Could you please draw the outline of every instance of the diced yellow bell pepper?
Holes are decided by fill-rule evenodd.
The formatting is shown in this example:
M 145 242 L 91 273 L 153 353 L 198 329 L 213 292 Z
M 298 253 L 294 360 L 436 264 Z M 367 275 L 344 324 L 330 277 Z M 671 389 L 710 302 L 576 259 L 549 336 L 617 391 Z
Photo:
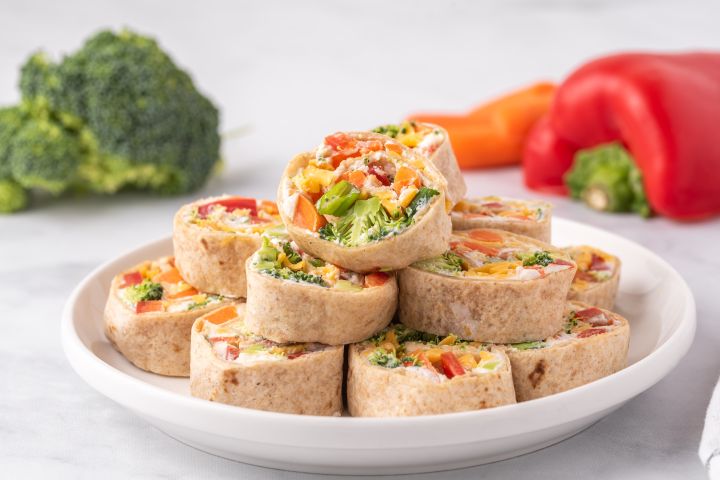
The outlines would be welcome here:
M 398 198 L 398 202 L 401 207 L 406 208 L 412 201 L 415 197 L 418 192 L 418 188 L 413 185 L 410 185 L 402 189 Z
M 396 194 L 393 190 L 387 189 L 389 190 L 380 190 L 375 193 L 375 196 L 379 198 L 382 205 L 388 213 L 388 214 L 392 216 L 396 216 L 399 212 L 400 208 Z
M 321 169 L 311 165 L 309 165 L 299 173 L 293 177 L 293 182 L 298 189 L 304 192 L 311 193 L 320 193 L 324 187 L 330 186 L 334 177 L 334 172 L 332 171 Z
M 478 364 L 480 362 L 491 360 L 495 358 L 493 354 L 487 351 L 482 350 L 484 351 L 480 351 L 477 355 L 478 360 Z
M 391 342 L 397 350 L 399 346 L 399 342 L 396 335 L 394 330 L 391 330 L 386 333 L 385 337 L 385 341 L 387 342 Z
M 475 359 L 473 354 L 466 354 L 464 355 L 463 355 L 458 358 L 458 362 L 466 369 L 470 370 L 474 369 L 477 365 L 477 361 Z
M 457 340 L 457 336 L 451 334 L 447 336 L 444 339 L 438 343 L 438 345 L 454 345 Z
M 424 353 L 426 357 L 431 363 L 435 363 L 440 361 L 443 350 L 439 348 L 433 348 L 424 352 Z

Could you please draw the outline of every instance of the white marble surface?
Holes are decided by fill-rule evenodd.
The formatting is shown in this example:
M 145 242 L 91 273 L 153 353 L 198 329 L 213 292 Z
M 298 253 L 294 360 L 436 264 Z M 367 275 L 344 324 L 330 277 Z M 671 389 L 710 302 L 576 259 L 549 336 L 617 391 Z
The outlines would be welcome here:
M 462 109 L 493 94 L 539 78 L 559 78 L 586 57 L 620 49 L 720 48 L 717 20 L 720 10 L 718 2 L 604 1 L 409 2 L 235 3 L 211 2 L 49 2 L 4 0 L 0 10 L 0 104 L 16 100 L 17 68 L 28 52 L 43 46 L 55 53 L 76 47 L 86 34 L 103 26 L 129 26 L 156 34 L 182 65 L 190 66 L 199 84 L 223 109 L 224 129 L 250 125 L 250 134 L 227 145 L 227 170 L 196 195 L 230 192 L 271 197 L 283 164 L 292 153 L 317 143 L 324 133 L 337 129 L 361 128 L 390 120 L 417 109 Z M 238 464 L 198 452 L 171 439 L 89 388 L 70 370 L 59 345 L 59 312 L 72 288 L 95 265 L 145 241 L 171 233 L 171 214 L 188 199 L 124 195 L 113 198 L 64 199 L 40 204 L 25 213 L 0 218 L 0 364 L 0 475 L 4 478 L 249 478 L 308 478 L 312 477 Z M 563 199 L 555 199 L 557 214 L 619 232 L 662 255 L 683 274 L 697 298 L 699 326 L 694 348 L 675 371 L 653 388 L 575 438 L 531 455 L 490 465 L 421 478 L 564 478 L 701 479 L 705 475 L 696 455 L 707 400 L 720 371 L 720 261 L 714 251 L 720 243 L 720 220 L 695 225 L 598 214 Z M 526 195 L 516 168 L 467 175 L 471 192 Z

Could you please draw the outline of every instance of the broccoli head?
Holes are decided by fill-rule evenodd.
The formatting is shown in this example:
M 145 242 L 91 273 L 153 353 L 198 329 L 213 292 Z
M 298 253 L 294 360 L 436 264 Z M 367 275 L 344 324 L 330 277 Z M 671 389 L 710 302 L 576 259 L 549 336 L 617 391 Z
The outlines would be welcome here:
M 10 193 L 26 189 L 41 189 L 57 194 L 69 189 L 111 193 L 124 189 L 139 189 L 168 194 L 188 193 L 203 184 L 219 160 L 218 110 L 208 99 L 198 92 L 188 74 L 178 68 L 153 39 L 127 31 L 118 32 L 103 31 L 90 38 L 79 50 L 54 63 L 42 52 L 33 54 L 22 67 L 20 85 L 23 101 L 21 106 L 0 110 L 0 180 L 5 185 L 0 202 Z M 0 205 L 0 210 L 8 211 L 10 206 Z M 11 202 L 14 208 L 23 202 Z
M 23 68 L 20 89 L 25 98 L 45 97 L 63 121 L 72 126 L 84 125 L 84 141 L 98 152 L 84 166 L 81 173 L 100 191 L 114 191 L 127 186 L 165 193 L 180 193 L 190 191 L 202 185 L 219 158 L 218 112 L 211 102 L 198 92 L 188 74 L 178 68 L 153 39 L 127 31 L 118 33 L 103 31 L 89 39 L 82 48 L 52 67 L 42 55 L 35 54 Z

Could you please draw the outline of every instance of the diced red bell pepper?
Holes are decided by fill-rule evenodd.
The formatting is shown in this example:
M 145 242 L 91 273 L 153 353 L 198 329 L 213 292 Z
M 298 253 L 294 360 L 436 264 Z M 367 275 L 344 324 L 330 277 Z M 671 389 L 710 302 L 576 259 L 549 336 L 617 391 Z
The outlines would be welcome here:
M 597 271 L 610 270 L 610 266 L 606 263 L 604 259 L 598 255 L 594 253 L 592 253 L 590 268 L 588 269 Z
M 575 274 L 574 279 L 580 280 L 588 282 L 595 282 L 596 278 L 591 274 L 586 271 L 577 270 Z
M 368 173 L 375 176 L 378 180 L 383 186 L 388 186 L 392 184 L 389 179 L 382 169 L 379 165 L 370 164 L 368 168 Z
M 472 250 L 478 251 L 488 256 L 494 257 L 499 255 L 499 249 L 491 247 L 472 241 L 465 241 L 461 244 Z
M 164 306 L 162 301 L 158 300 L 149 300 L 147 301 L 141 301 L 136 304 L 135 312 L 138 314 L 152 312 L 158 312 L 164 310 Z
M 202 218 L 206 218 L 213 206 L 224 206 L 227 212 L 231 212 L 240 209 L 245 209 L 249 210 L 251 216 L 257 216 L 257 202 L 255 199 L 242 197 L 232 197 L 223 199 L 207 203 L 199 206 L 198 209 L 198 215 Z
M 441 362 L 443 370 L 445 374 L 448 378 L 451 378 L 465 374 L 465 369 L 459 362 L 456 356 L 451 352 L 443 352 L 441 355 Z
M 580 310 L 575 312 L 575 316 L 584 321 L 589 323 L 594 326 L 606 326 L 611 324 L 611 322 L 605 313 L 600 309 L 595 307 L 591 307 L 586 309 Z
M 587 338 L 596 335 L 602 334 L 606 332 L 606 330 L 601 328 L 592 328 L 584 330 L 577 335 L 577 338 Z
M 128 273 L 123 275 L 123 280 L 119 288 L 125 288 L 142 283 L 143 277 L 140 272 L 135 271 L 135 272 Z
M 682 220 L 700 219 L 720 214 L 720 183 L 716 179 L 720 166 L 720 143 L 716 140 L 720 118 L 720 108 L 713 108 L 720 103 L 720 53 L 695 53 L 676 54 L 634 53 L 608 56 L 588 63 L 571 74 L 559 88 L 549 114 L 535 126 L 526 143 L 523 161 L 525 181 L 529 188 L 566 193 L 563 177 L 570 167 L 577 151 L 617 141 L 628 150 L 641 173 L 646 196 L 653 210 L 669 217 Z
M 226 360 L 231 361 L 232 361 L 238 358 L 240 351 L 238 347 L 231 344 L 227 344 L 226 355 Z

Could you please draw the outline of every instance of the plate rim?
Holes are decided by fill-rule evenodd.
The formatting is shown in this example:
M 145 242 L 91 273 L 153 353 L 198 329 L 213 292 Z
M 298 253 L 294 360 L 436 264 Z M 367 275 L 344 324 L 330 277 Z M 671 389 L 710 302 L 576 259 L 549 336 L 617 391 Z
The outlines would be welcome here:
M 578 420 L 595 412 L 606 410 L 631 399 L 651 387 L 672 371 L 692 346 L 696 328 L 696 306 L 691 290 L 681 275 L 666 261 L 639 243 L 612 232 L 579 222 L 554 216 L 553 221 L 574 228 L 588 229 L 622 242 L 629 242 L 664 268 L 682 287 L 680 294 L 684 297 L 685 307 L 675 330 L 649 354 L 618 372 L 580 387 L 539 399 L 482 410 L 412 417 L 333 417 L 302 415 L 257 410 L 211 402 L 168 390 L 135 377 L 112 366 L 93 353 L 80 337 L 75 325 L 76 308 L 82 293 L 104 270 L 141 250 L 156 248 L 170 240 L 170 235 L 137 246 L 99 265 L 84 277 L 73 290 L 63 309 L 61 329 L 62 344 L 66 357 L 77 374 L 94 389 L 133 411 L 144 412 L 139 398 L 152 396 L 157 400 L 174 406 L 164 411 L 146 415 L 188 428 L 197 428 L 197 418 L 210 418 L 249 422 L 269 430 L 278 425 L 300 430 L 313 427 L 316 438 L 340 428 L 351 438 L 350 429 L 414 428 L 424 431 L 435 430 L 440 424 L 463 431 L 463 426 L 481 421 L 502 422 L 505 417 L 521 416 L 538 420 L 530 429 L 525 423 L 521 428 L 502 429 L 503 434 L 488 438 L 504 438 Z M 564 413 L 563 422 L 551 421 L 538 414 L 562 399 L 566 400 L 566 404 L 577 405 L 591 399 L 596 406 L 590 410 L 570 408 Z M 240 438 L 257 443 L 292 446 L 298 443 L 273 436 L 269 439 L 244 437 L 221 423 L 213 425 L 213 434 Z M 341 450 L 363 448 L 353 442 L 343 445 L 327 442 L 318 442 L 319 447 Z M 446 445 L 468 443 L 467 435 L 457 435 L 454 442 L 444 438 L 439 444 Z M 398 448 L 397 443 L 378 441 L 365 448 L 374 449 L 391 447 Z M 432 438 L 425 438 L 421 442 L 408 441 L 401 447 L 428 446 Z M 177 408 L 193 414 L 173 416 Z M 611 395 L 613 385 L 622 386 Z M 308 437 L 302 444 L 309 447 Z

